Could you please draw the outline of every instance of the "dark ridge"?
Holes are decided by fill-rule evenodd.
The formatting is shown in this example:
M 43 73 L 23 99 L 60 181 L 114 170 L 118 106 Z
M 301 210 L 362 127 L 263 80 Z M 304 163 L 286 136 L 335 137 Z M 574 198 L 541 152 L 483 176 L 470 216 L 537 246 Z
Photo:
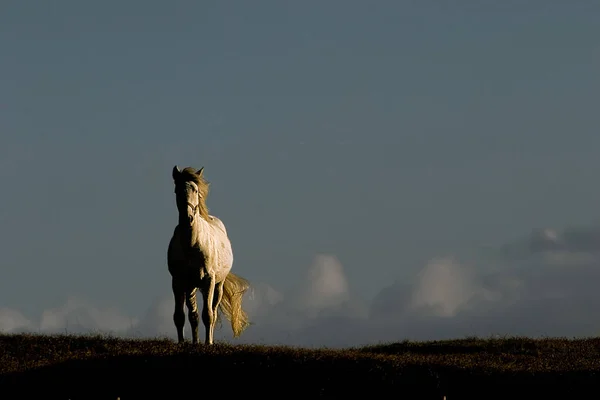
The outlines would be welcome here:
M 29 398 L 37 393 L 44 398 L 81 399 L 133 399 L 197 397 L 208 395 L 229 398 L 241 396 L 267 398 L 344 398 L 384 396 L 388 398 L 429 399 L 448 399 L 570 398 L 598 387 L 600 338 L 578 340 L 513 338 L 497 339 L 469 339 L 429 342 L 403 342 L 374 346 L 336 350 L 270 346 L 217 344 L 212 347 L 185 345 L 180 346 L 166 339 L 131 340 L 97 336 L 0 335 L 0 393 L 18 393 L 18 398 Z

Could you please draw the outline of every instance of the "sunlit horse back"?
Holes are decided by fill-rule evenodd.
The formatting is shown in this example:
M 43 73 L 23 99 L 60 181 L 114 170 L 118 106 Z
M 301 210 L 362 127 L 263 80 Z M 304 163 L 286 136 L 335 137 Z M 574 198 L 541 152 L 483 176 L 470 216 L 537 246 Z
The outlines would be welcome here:
M 179 216 L 179 220 L 169 244 L 167 257 L 169 271 L 172 277 L 172 286 L 175 302 L 173 318 L 180 344 L 184 341 L 183 327 L 185 323 L 184 303 L 187 307 L 193 343 L 198 343 L 198 335 L 199 315 L 197 307 L 196 293 L 199 288 L 203 299 L 202 320 L 206 330 L 205 343 L 212 344 L 215 324 L 219 316 L 218 311 L 223 312 L 231 324 L 234 337 L 238 337 L 249 324 L 248 317 L 242 307 L 243 294 L 249 287 L 249 283 L 245 279 L 230 272 L 233 264 L 233 254 L 231 244 L 225 227 L 221 220 L 209 214 L 205 202 L 209 191 L 209 184 L 204 180 L 203 173 L 204 167 L 199 170 L 189 167 L 181 170 L 175 165 L 172 172 L 175 188 L 175 195 Z

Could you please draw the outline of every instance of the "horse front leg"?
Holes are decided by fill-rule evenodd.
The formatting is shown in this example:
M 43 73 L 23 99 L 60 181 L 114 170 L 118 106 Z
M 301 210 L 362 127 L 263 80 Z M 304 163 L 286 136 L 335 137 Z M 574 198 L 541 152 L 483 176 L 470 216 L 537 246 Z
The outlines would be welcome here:
M 188 317 L 191 328 L 192 338 L 192 343 L 197 345 L 198 341 L 198 334 L 199 318 L 199 314 L 197 308 L 197 300 L 196 296 L 197 288 L 190 289 L 186 293 L 186 304 L 188 312 Z
M 206 290 L 202 290 L 203 300 L 203 306 L 202 315 L 203 323 L 205 327 L 205 344 L 213 344 L 213 336 L 215 321 L 215 316 L 213 308 L 213 300 L 215 289 L 215 277 L 213 276 L 208 278 L 207 279 L 207 283 Z
M 216 325 L 216 321 L 218 320 L 218 308 L 223 296 L 223 289 L 224 281 L 222 281 L 215 284 L 215 289 L 213 299 L 213 304 L 214 324 L 212 325 Z
M 174 296 L 175 304 L 174 310 L 173 319 L 177 332 L 178 339 L 178 343 L 184 343 L 184 335 L 183 330 L 185 322 L 184 304 L 185 298 L 185 290 L 182 289 L 182 285 L 178 284 L 174 278 L 172 281 L 172 288 Z

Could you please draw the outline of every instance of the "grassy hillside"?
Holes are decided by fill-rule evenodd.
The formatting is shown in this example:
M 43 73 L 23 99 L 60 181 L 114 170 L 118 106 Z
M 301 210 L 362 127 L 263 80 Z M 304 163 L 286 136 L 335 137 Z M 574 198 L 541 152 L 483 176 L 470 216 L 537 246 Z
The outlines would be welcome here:
M 598 395 L 600 364 L 600 337 L 582 340 L 513 338 L 495 339 L 469 339 L 429 342 L 403 342 L 369 347 L 338 350 L 325 349 L 313 350 L 289 347 L 216 344 L 211 347 L 186 345 L 180 346 L 167 339 L 129 340 L 97 336 L 0 335 L 0 393 L 13 390 L 21 395 L 6 398 L 22 398 L 33 391 L 41 390 L 45 398 L 81 399 L 88 398 L 120 399 L 175 398 L 168 395 L 170 391 L 201 398 L 205 390 L 212 394 L 220 394 L 227 398 L 243 394 L 258 395 L 263 398 L 319 397 L 338 398 L 361 395 L 390 395 L 394 398 L 439 399 L 445 394 L 448 400 L 471 398 L 513 398 L 521 393 L 527 398 L 566 398 L 587 389 Z

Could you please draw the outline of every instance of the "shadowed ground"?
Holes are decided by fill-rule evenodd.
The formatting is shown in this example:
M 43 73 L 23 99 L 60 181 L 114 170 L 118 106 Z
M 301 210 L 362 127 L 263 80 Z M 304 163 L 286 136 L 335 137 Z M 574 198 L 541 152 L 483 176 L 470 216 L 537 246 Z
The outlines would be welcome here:
M 22 396 L 42 388 L 45 398 L 81 399 L 85 398 L 122 399 L 172 398 L 168 391 L 199 397 L 206 393 L 223 395 L 227 398 L 248 394 L 265 398 L 316 397 L 383 396 L 397 398 L 440 399 L 446 394 L 448 400 L 471 398 L 513 398 L 519 394 L 529 398 L 565 398 L 591 389 L 590 393 L 598 393 L 600 365 L 600 339 L 579 340 L 510 338 L 502 339 L 469 339 L 434 342 L 408 342 L 341 350 L 312 350 L 289 347 L 216 344 L 212 347 L 178 346 L 170 340 L 128 340 L 95 336 L 0 335 L 0 391 L 14 390 Z

